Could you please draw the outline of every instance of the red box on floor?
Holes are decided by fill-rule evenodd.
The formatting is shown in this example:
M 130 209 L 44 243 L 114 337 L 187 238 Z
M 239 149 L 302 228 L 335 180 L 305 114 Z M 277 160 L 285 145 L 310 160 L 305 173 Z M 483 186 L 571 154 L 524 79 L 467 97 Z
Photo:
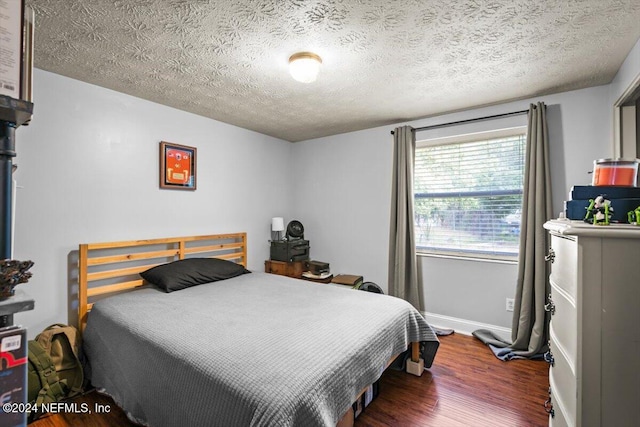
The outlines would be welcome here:
M 27 345 L 26 330 L 19 326 L 11 326 L 0 329 L 0 425 L 9 427 L 26 426 L 27 410 L 25 403 L 27 396 L 26 382 L 27 374 Z

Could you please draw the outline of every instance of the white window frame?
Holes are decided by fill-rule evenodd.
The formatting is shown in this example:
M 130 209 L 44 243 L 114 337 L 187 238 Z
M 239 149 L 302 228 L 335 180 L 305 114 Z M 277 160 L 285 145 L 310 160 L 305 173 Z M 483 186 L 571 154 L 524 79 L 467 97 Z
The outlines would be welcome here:
M 516 126 L 511 127 L 487 131 L 467 133 L 449 136 L 424 139 L 416 142 L 416 151 L 422 148 L 454 144 L 459 144 L 493 139 L 497 139 L 521 135 L 527 136 L 527 126 Z M 429 249 L 416 246 L 416 251 L 417 255 L 461 259 L 473 259 L 485 261 L 493 261 L 514 263 L 517 262 L 518 254 L 510 255 L 490 254 L 479 251 L 461 251 L 441 249 Z

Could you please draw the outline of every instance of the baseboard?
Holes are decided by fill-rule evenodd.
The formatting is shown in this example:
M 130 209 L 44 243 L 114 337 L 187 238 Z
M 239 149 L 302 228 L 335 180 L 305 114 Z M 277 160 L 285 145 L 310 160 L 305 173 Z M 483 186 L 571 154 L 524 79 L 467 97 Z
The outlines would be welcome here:
M 421 312 L 427 321 L 431 326 L 446 329 L 453 329 L 456 333 L 460 333 L 466 335 L 471 335 L 473 331 L 480 329 L 485 329 L 494 333 L 505 340 L 510 341 L 511 339 L 511 329 L 494 325 L 488 324 L 447 316 L 425 312 Z

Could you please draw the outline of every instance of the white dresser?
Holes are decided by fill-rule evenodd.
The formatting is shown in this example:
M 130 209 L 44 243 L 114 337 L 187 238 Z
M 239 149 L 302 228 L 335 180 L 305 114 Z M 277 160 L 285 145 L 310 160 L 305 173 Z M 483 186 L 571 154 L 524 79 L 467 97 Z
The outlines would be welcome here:
M 640 425 L 640 226 L 626 225 L 594 226 L 581 221 L 551 220 L 544 225 L 551 235 L 551 246 L 547 260 L 552 263 L 550 279 L 551 289 L 546 310 L 552 312 L 550 326 L 550 351 L 546 356 L 551 363 L 549 376 L 550 384 L 550 401 L 545 404 L 550 414 L 550 426 L 606 426 L 619 427 Z

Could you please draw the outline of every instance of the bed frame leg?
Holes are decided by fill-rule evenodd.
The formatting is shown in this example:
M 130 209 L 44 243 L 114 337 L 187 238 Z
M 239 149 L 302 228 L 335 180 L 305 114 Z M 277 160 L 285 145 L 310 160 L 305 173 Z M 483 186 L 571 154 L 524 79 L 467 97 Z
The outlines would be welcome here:
M 406 372 L 413 375 L 417 376 L 421 376 L 424 370 L 424 360 L 420 356 L 420 346 L 419 342 L 411 342 L 411 360 L 407 360 L 406 365 Z

